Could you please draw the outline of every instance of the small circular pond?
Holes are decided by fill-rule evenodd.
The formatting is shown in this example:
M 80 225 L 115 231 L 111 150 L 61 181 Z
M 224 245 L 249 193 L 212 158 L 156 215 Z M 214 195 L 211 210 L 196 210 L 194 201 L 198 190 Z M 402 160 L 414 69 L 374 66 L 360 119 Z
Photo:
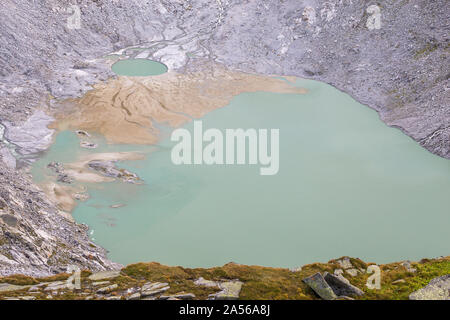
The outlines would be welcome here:
M 112 71 L 118 75 L 125 76 L 153 76 L 162 74 L 167 72 L 168 70 L 167 66 L 159 62 L 146 59 L 127 59 L 125 60 L 120 60 L 112 65 Z

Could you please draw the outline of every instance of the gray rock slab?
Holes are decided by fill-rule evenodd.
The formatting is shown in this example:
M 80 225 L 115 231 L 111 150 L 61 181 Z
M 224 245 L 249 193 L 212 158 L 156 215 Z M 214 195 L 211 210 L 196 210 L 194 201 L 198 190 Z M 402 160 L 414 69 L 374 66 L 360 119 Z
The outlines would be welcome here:
M 432 279 L 428 285 L 410 294 L 409 297 L 410 300 L 450 300 L 450 274 L 446 275 Z
M 120 274 L 120 270 L 115 270 L 117 271 L 107 271 L 99 272 L 91 274 L 88 278 L 89 280 L 96 281 L 108 279 L 112 279 L 118 277 Z
M 334 292 L 330 286 L 328 284 L 320 273 L 317 273 L 313 275 L 304 279 L 303 278 L 303 282 L 307 284 L 318 296 L 325 300 L 333 300 L 337 298 L 336 294 Z
M 347 279 L 342 276 L 338 276 L 325 272 L 323 277 L 327 283 L 332 289 L 334 293 L 338 296 L 350 296 L 348 297 L 360 296 L 365 295 L 363 291 L 357 287 L 351 284 Z

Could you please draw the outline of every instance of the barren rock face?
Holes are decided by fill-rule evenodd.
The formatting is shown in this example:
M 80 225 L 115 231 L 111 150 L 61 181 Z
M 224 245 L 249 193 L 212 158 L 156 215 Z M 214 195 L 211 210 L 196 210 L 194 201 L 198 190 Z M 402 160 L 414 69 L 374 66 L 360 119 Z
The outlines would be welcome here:
M 101 82 L 112 76 L 109 62 L 101 58 L 109 53 L 130 54 L 125 48 L 138 45 L 146 49 L 139 54 L 166 64 L 171 72 L 182 74 L 215 65 L 236 72 L 298 76 L 324 81 L 350 94 L 357 100 L 377 110 L 384 122 L 400 129 L 430 151 L 443 157 L 450 158 L 449 49 L 447 22 L 449 18 L 447 1 L 383 1 L 380 6 L 361 0 L 302 1 L 298 0 L 274 1 L 220 1 L 110 0 L 88 1 L 56 0 L 41 2 L 17 0 L 7 0 L 0 4 L 0 113 L 2 135 L 13 149 L 0 142 L 0 195 L 17 218 L 17 227 L 0 221 L 0 275 L 20 270 L 26 273 L 49 273 L 68 261 L 97 269 L 107 268 L 108 264 L 101 249 L 91 248 L 83 228 L 62 217 L 54 205 L 45 201 L 22 172 L 6 169 L 17 166 L 11 150 L 24 154 L 41 150 L 49 143 L 48 120 L 35 110 L 52 114 L 59 109 L 61 99 L 78 98 L 91 89 L 92 84 Z M 30 130 L 39 134 L 32 137 Z M 136 100 L 146 96 L 140 93 Z
M 20 273 L 36 276 L 64 272 L 68 266 L 73 265 L 83 268 L 91 268 L 98 270 L 117 268 L 117 264 L 112 263 L 105 258 L 105 251 L 90 242 L 86 232 L 88 227 L 82 225 L 78 225 L 74 223 L 71 217 L 58 210 L 46 199 L 45 195 L 31 184 L 27 177 L 19 177 L 15 172 L 3 167 L 0 173 L 0 275 L 6 275 Z

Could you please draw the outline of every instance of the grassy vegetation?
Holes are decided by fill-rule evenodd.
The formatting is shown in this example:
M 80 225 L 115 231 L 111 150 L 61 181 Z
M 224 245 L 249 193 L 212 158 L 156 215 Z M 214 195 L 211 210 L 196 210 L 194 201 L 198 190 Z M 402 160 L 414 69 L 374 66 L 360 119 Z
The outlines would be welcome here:
M 201 268 L 189 269 L 190 268 L 164 266 L 158 263 L 140 263 L 129 265 L 123 269 L 120 276 L 111 280 L 111 284 L 118 284 L 118 288 L 111 295 L 123 294 L 128 288 L 139 287 L 150 281 L 169 282 L 170 288 L 165 294 L 188 293 L 194 293 L 197 299 L 206 299 L 208 295 L 216 292 L 220 289 L 195 285 L 193 281 L 201 277 L 210 280 L 218 281 L 238 279 L 244 283 L 240 295 L 240 299 L 319 299 L 312 290 L 301 281 L 305 278 L 317 272 L 322 273 L 326 271 L 333 273 L 335 269 L 340 268 L 336 259 L 325 263 L 317 263 L 304 266 L 300 271 L 294 272 L 287 269 L 256 266 L 249 266 L 232 263 L 219 267 L 205 269 Z M 443 275 L 450 274 L 450 257 L 428 260 L 410 264 L 418 271 L 412 273 L 399 263 L 380 265 L 381 273 L 381 290 L 369 289 L 365 285 L 370 274 L 359 272 L 357 276 L 352 277 L 344 272 L 344 276 L 354 285 L 362 289 L 366 294 L 358 299 L 408 299 L 409 294 L 428 284 L 431 279 Z M 33 285 L 43 282 L 60 281 L 68 278 L 69 274 L 61 274 L 50 277 L 38 279 L 21 275 L 0 278 L 0 283 L 4 282 L 17 285 Z M 57 299 L 84 299 L 88 295 L 93 294 L 92 283 L 87 277 L 92 273 L 83 270 L 81 281 L 83 288 L 79 291 L 69 291 L 52 298 Z M 366 269 L 370 265 L 358 259 L 350 258 L 352 265 L 357 269 Z M 4 293 L 0 293 L 0 297 L 10 297 L 28 295 L 27 289 L 21 291 Z M 37 299 L 45 299 L 50 292 L 42 292 L 35 295 Z M 405 281 L 393 284 L 393 282 L 401 279 Z

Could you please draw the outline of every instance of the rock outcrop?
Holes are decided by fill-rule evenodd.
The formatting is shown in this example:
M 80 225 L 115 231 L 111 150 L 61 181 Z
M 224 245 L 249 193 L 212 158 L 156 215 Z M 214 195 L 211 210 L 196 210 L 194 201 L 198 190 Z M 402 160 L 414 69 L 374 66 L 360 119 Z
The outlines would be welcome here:
M 25 175 L 21 176 L 11 169 L 3 168 L 0 172 L 0 274 L 5 275 L 18 273 L 37 276 L 48 275 L 65 272 L 68 266 L 73 265 L 94 270 L 116 269 L 121 266 L 111 262 L 107 259 L 105 250 L 92 243 L 87 236 L 87 226 L 76 224 L 69 215 L 57 209 L 46 197 L 43 192 L 33 186 L 29 178 Z
M 302 280 L 319 296 L 319 297 L 325 300 L 333 300 L 337 299 L 337 295 L 335 294 L 333 290 L 325 280 L 323 276 L 319 273 L 317 273 L 313 275 Z
M 435 278 L 430 281 L 428 285 L 410 294 L 409 299 L 412 300 L 450 300 L 450 274 Z
M 125 169 L 121 169 L 117 168 L 114 161 L 109 161 L 93 160 L 88 163 L 88 167 L 98 172 L 103 175 L 108 177 L 117 178 L 125 182 L 133 183 L 137 183 L 141 180 L 137 175 Z
M 332 289 L 334 293 L 338 296 L 346 296 L 351 297 L 364 295 L 363 291 L 357 287 L 351 284 L 346 278 L 341 275 L 335 275 L 325 272 L 323 278 Z

